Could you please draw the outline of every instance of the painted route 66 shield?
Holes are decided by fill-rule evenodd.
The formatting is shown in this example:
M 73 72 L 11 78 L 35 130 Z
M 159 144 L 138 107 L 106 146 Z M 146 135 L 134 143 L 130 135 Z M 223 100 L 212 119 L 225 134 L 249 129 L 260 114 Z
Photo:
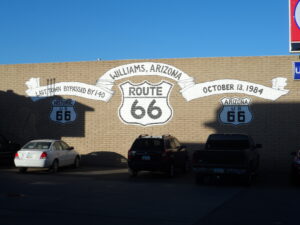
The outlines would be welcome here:
M 231 124 L 235 125 L 246 124 L 251 122 L 253 117 L 251 112 L 249 108 L 249 103 L 250 105 L 251 99 L 249 98 L 223 98 L 221 101 L 223 105 L 223 107 L 220 113 L 219 118 L 220 116 L 220 121 L 225 124 Z
M 69 99 L 56 99 L 52 101 L 52 110 L 50 114 L 50 119 L 56 122 L 62 123 L 66 123 L 75 121 L 77 116 L 76 117 L 76 113 L 74 109 L 75 100 Z
M 119 117 L 124 123 L 129 124 L 133 124 L 145 126 L 154 125 L 158 125 L 167 123 L 172 117 L 173 111 L 169 103 L 169 95 L 173 86 L 170 82 L 163 81 L 157 84 L 153 84 L 146 81 L 139 84 L 134 84 L 128 81 L 123 83 L 119 86 L 123 96 L 122 103 L 119 109 Z

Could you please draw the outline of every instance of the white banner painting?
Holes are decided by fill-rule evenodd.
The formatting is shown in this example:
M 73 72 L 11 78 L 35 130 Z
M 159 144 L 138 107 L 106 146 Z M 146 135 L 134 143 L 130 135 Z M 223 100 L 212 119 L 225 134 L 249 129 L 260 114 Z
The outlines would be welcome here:
M 98 79 L 95 85 L 93 85 L 77 82 L 63 82 L 45 86 L 39 86 L 39 78 L 32 78 L 26 82 L 28 89 L 26 92 L 29 97 L 47 97 L 57 95 L 71 95 L 108 102 L 114 94 L 112 90 L 115 81 L 131 77 L 140 76 L 160 76 L 171 79 L 176 81 L 181 88 L 181 94 L 187 101 L 218 94 L 240 93 L 250 95 L 269 100 L 275 100 L 288 93 L 289 91 L 284 89 L 287 84 L 286 82 L 287 78 L 279 77 L 272 79 L 272 87 L 269 87 L 254 83 L 232 79 L 224 79 L 218 80 L 195 84 L 194 79 L 182 71 L 172 66 L 162 63 L 145 62 L 141 63 L 135 63 L 123 65 L 112 69 L 108 71 Z

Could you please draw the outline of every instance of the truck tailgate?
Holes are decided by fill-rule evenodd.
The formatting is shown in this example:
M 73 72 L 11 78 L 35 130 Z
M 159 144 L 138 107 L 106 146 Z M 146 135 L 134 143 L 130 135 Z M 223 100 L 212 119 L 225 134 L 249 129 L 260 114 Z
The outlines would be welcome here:
M 195 152 L 194 157 L 194 166 L 203 167 L 209 167 L 228 168 L 238 168 L 245 167 L 247 164 L 247 156 L 246 150 L 229 150 L 225 149 L 227 150 L 202 150 Z

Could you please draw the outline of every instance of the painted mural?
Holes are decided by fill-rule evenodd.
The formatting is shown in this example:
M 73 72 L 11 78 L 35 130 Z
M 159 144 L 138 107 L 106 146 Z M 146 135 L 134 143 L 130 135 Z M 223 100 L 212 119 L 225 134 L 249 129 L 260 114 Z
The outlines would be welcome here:
M 193 77 L 173 66 L 162 63 L 145 62 L 122 65 L 111 69 L 101 76 L 94 85 L 77 82 L 61 82 L 57 83 L 53 82 L 45 86 L 40 86 L 40 78 L 30 78 L 26 83 L 27 87 L 26 94 L 36 101 L 46 97 L 61 95 L 66 95 L 77 96 L 90 99 L 107 102 L 111 99 L 114 93 L 112 89 L 116 81 L 123 79 L 128 79 L 119 86 L 122 96 L 122 100 L 118 114 L 121 121 L 126 124 L 145 126 L 165 124 L 172 119 L 173 110 L 169 103 L 169 98 L 173 85 L 172 83 L 163 80 L 158 84 L 153 84 L 147 81 L 137 84 L 131 83 L 129 78 L 137 76 L 159 76 L 173 80 L 179 85 L 181 94 L 186 101 L 190 101 L 196 99 L 214 95 L 235 94 L 240 94 L 253 96 L 264 99 L 274 101 L 287 94 L 289 90 L 285 89 L 287 82 L 287 78 L 281 77 L 276 77 L 270 81 L 270 87 L 252 82 L 233 79 L 224 79 L 205 82 L 196 84 Z M 249 123 L 252 119 L 252 115 L 249 109 L 250 99 L 246 98 L 225 99 L 221 101 L 223 105 L 223 109 L 220 115 L 220 121 L 225 124 L 231 124 L 236 125 Z M 60 115 L 61 110 L 57 110 L 56 115 L 55 112 L 51 114 L 51 120 L 58 122 L 65 123 L 69 120 L 72 121 L 77 118 L 74 113 L 69 116 L 68 112 L 74 112 L 71 110 L 67 110 Z M 248 102 L 248 104 L 230 105 L 225 102 Z M 53 111 L 58 107 L 53 106 Z

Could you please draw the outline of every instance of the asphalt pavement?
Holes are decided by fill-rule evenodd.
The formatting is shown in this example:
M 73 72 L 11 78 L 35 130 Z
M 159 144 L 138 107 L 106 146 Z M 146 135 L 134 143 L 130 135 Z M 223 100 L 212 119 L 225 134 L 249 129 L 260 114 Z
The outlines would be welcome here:
M 19 174 L 15 168 L 0 168 L 0 225 L 35 224 L 79 224 L 130 225 L 134 224 L 141 225 L 227 225 L 281 225 L 288 224 L 293 225 L 300 224 L 298 217 L 298 205 L 300 201 L 299 188 L 291 185 L 288 181 L 288 177 L 286 173 L 278 174 L 266 173 L 258 177 L 252 187 L 246 187 L 234 182 L 214 182 L 202 185 L 195 185 L 193 173 L 185 174 L 179 172 L 175 178 L 169 178 L 165 175 L 160 173 L 141 173 L 137 178 L 129 178 L 126 168 L 99 168 L 85 167 L 74 170 L 70 168 L 63 169 L 56 174 L 50 174 L 44 170 L 30 170 L 25 174 Z

